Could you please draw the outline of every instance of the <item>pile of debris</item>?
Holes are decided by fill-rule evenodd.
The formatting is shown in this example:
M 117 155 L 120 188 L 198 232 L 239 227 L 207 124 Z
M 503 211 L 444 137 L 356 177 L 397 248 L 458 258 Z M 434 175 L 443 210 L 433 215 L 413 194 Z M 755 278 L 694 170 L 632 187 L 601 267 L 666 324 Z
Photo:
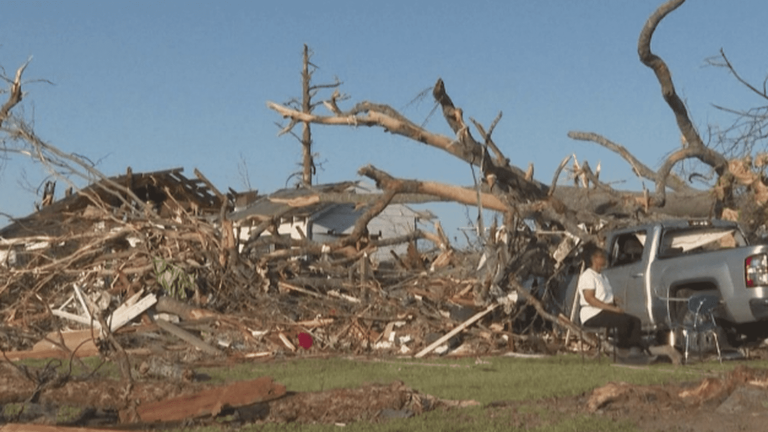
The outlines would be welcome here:
M 436 235 L 416 229 L 390 235 L 370 234 L 373 218 L 382 216 L 381 194 L 365 193 L 353 198 L 370 204 L 348 204 L 350 183 L 290 191 L 265 197 L 255 194 L 220 193 L 198 170 L 195 179 L 186 179 L 179 169 L 137 175 L 129 172 L 92 185 L 47 206 L 0 231 L 0 317 L 3 323 L 0 346 L 11 358 L 51 356 L 58 349 L 79 351 L 79 357 L 110 348 L 136 353 L 182 341 L 197 348 L 196 355 L 266 357 L 307 350 L 306 354 L 372 353 L 422 356 L 431 353 L 476 354 L 547 347 L 532 330 L 536 313 L 523 306 L 514 288 L 524 274 L 529 284 L 524 294 L 542 298 L 554 273 L 550 250 L 561 244 L 538 238 L 523 224 L 514 233 L 496 229 L 483 250 L 464 252 L 454 249 L 438 225 Z M 305 221 L 325 200 L 348 211 L 341 219 L 348 222 L 333 235 L 319 236 L 319 219 L 315 217 L 314 236 L 325 241 L 307 238 L 314 231 Z M 507 280 L 509 264 L 515 265 L 517 280 Z M 285 234 L 284 228 L 301 234 L 298 239 Z M 392 259 L 379 261 L 381 248 Z M 78 334 L 58 333 L 78 329 Z

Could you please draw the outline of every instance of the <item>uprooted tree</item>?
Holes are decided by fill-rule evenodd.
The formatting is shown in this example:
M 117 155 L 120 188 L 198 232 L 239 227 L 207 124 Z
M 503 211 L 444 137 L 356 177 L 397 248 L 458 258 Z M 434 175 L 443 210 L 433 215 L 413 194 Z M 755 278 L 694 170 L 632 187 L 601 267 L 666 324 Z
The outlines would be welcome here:
M 531 219 L 543 226 L 558 227 L 583 240 L 599 242 L 599 234 L 581 227 L 595 227 L 599 219 L 609 226 L 658 217 L 716 217 L 736 220 L 740 217 L 753 228 L 763 223 L 762 210 L 768 198 L 763 170 L 767 159 L 765 154 L 728 159 L 721 153 L 706 145 L 690 118 L 683 102 L 677 94 L 670 72 L 664 60 L 651 51 L 651 40 L 657 27 L 666 16 L 683 4 L 685 0 L 670 0 L 659 7 L 648 19 L 639 36 L 637 49 L 641 62 L 654 72 L 659 84 L 662 96 L 668 105 L 681 133 L 684 146 L 669 155 L 659 169 L 653 170 L 633 156 L 628 149 L 596 133 L 573 131 L 568 134 L 572 139 L 594 142 L 618 154 L 627 161 L 636 175 L 655 184 L 655 190 L 638 192 L 617 190 L 600 180 L 584 162 L 574 175 L 583 178 L 585 187 L 570 187 L 557 184 L 557 180 L 568 159 L 564 160 L 554 174 L 551 184 L 546 184 L 529 177 L 521 168 L 512 165 L 491 136 L 500 116 L 487 129 L 474 119 L 469 118 L 479 138 L 475 137 L 460 108 L 456 106 L 448 94 L 442 78 L 437 80 L 432 93 L 454 135 L 446 136 L 428 131 L 387 105 L 363 101 L 343 111 L 332 96 L 325 104 L 331 112 L 327 115 L 317 115 L 270 102 L 269 107 L 292 122 L 288 128 L 300 122 L 332 126 L 376 127 L 446 152 L 482 170 L 484 180 L 477 190 L 420 180 L 395 179 L 372 167 L 364 167 L 360 173 L 372 179 L 385 190 L 395 193 L 419 193 L 468 205 L 477 205 L 500 212 L 505 216 L 508 232 L 517 232 L 516 220 Z M 694 159 L 712 169 L 717 176 L 712 187 L 706 190 L 697 189 L 674 172 L 675 166 L 688 159 Z M 508 250 L 504 264 L 507 274 L 503 279 L 517 279 L 527 276 L 511 263 L 522 250 Z M 754 121 L 753 133 L 759 136 L 762 123 Z M 749 212 L 744 205 L 751 202 Z M 730 67 L 723 53 L 722 59 Z

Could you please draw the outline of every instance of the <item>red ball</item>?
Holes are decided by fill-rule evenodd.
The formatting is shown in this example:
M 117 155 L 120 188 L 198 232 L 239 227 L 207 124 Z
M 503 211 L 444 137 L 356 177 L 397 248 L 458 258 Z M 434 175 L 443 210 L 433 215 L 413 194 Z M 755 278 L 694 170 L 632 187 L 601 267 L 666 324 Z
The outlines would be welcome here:
M 298 334 L 299 345 L 303 348 L 306 349 L 312 348 L 311 347 L 313 343 L 313 339 L 311 335 L 307 333 L 303 332 L 302 332 Z

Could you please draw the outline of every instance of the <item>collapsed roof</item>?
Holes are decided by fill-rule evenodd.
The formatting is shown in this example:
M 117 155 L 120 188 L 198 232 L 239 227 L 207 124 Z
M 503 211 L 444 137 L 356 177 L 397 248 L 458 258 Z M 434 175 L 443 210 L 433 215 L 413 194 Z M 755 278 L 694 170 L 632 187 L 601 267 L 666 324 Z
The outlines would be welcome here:
M 62 230 L 78 229 L 77 224 L 86 224 L 79 227 L 86 230 L 88 223 L 89 207 L 105 207 L 118 217 L 123 217 L 137 210 L 136 203 L 125 191 L 129 191 L 152 207 L 162 216 L 169 216 L 177 206 L 196 214 L 210 214 L 220 211 L 224 197 L 202 174 L 195 170 L 198 179 L 188 179 L 182 174 L 183 168 L 179 168 L 145 173 L 133 173 L 130 167 L 125 174 L 95 182 L 80 190 L 41 208 L 37 212 L 22 218 L 16 219 L 10 224 L 0 230 L 0 238 L 8 239 L 28 236 L 59 235 L 63 234 Z M 76 220 L 71 217 L 76 214 L 86 218 Z

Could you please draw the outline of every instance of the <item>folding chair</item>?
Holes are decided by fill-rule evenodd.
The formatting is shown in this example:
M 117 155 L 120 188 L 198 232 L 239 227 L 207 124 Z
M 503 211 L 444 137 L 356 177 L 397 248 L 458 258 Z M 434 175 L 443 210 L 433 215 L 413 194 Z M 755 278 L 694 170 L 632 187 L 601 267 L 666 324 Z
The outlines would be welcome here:
M 709 334 L 713 337 L 717 351 L 718 359 L 722 364 L 722 356 L 717 331 L 718 327 L 714 317 L 714 310 L 720 303 L 720 299 L 718 296 L 705 294 L 695 295 L 688 298 L 687 304 L 688 312 L 693 316 L 687 315 L 681 326 L 685 339 L 684 362 L 688 362 L 689 351 L 692 337 L 695 337 L 700 359 L 702 358 L 701 340 L 701 336 Z
M 588 327 L 580 326 L 579 343 L 579 347 L 583 363 L 584 359 L 584 334 L 592 334 L 598 341 L 598 345 L 596 349 L 596 355 L 599 361 L 604 344 L 610 344 L 612 347 L 612 354 L 614 363 L 616 362 L 617 356 L 617 349 L 615 343 L 611 343 L 610 339 L 612 330 L 615 335 L 615 329 L 607 327 Z

